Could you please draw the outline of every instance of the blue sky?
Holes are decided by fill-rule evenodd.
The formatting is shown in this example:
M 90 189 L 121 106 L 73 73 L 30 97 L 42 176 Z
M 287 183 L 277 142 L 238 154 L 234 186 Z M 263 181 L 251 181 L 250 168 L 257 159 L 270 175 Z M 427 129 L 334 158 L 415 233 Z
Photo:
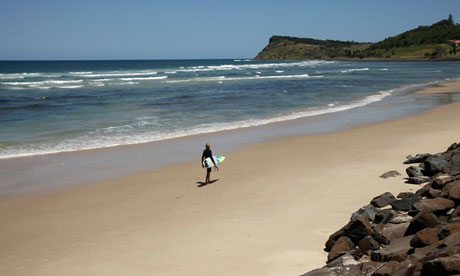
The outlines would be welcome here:
M 238 0 L 226 1 L 181 1 L 169 0 L 157 1 L 135 0 L 125 1 L 87 0 L 0 0 L 0 60 L 31 59 L 172 59 L 194 58 L 252 58 L 265 46 L 272 35 L 285 35 L 323 39 L 366 41 L 374 42 L 421 25 L 428 25 L 448 17 L 449 13 L 453 14 L 455 22 L 460 22 L 460 0 L 454 0 L 399 0 L 375 1 L 367 0 L 293 1 L 289 0 L 277 1 L 242 1 Z

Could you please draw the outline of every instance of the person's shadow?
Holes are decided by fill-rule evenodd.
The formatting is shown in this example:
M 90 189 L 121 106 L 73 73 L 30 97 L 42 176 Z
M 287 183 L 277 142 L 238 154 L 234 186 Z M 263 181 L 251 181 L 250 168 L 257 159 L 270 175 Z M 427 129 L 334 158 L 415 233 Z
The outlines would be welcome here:
M 209 184 L 205 184 L 204 182 L 200 181 L 196 182 L 198 188 L 200 188 L 206 186 L 210 184 L 212 184 L 220 180 L 218 179 L 213 179 L 215 180 L 211 180 Z

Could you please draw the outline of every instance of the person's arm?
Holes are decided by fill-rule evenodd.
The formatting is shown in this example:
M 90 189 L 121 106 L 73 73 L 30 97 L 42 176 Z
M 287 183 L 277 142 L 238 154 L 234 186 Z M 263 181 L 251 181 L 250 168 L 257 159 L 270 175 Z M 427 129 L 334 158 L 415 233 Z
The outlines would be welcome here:
M 215 167 L 218 168 L 216 163 L 212 154 L 212 151 L 210 151 L 210 153 L 211 159 L 214 164 Z
M 205 167 L 203 163 L 205 157 L 205 153 L 204 150 L 202 156 L 201 160 L 202 168 L 204 168 Z

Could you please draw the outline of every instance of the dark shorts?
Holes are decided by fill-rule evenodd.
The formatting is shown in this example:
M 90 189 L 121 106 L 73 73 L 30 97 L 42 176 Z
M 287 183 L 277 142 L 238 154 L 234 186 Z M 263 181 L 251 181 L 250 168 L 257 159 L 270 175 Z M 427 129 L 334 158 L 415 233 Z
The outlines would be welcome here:
M 208 173 L 211 172 L 212 168 L 207 168 L 207 171 Z

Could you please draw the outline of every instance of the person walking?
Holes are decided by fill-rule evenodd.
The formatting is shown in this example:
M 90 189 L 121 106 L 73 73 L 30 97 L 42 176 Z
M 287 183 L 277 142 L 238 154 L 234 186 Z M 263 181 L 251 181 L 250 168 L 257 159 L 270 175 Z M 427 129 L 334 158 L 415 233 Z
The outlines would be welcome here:
M 210 158 L 214 164 L 214 165 L 218 171 L 218 169 L 217 165 L 213 157 L 211 149 L 210 150 L 211 146 L 209 143 L 207 143 L 203 152 L 201 160 L 202 166 L 204 168 L 205 168 L 204 161 L 206 158 L 210 157 Z M 208 167 L 205 181 L 204 185 L 210 184 L 211 183 L 210 178 L 211 171 L 211 167 Z

